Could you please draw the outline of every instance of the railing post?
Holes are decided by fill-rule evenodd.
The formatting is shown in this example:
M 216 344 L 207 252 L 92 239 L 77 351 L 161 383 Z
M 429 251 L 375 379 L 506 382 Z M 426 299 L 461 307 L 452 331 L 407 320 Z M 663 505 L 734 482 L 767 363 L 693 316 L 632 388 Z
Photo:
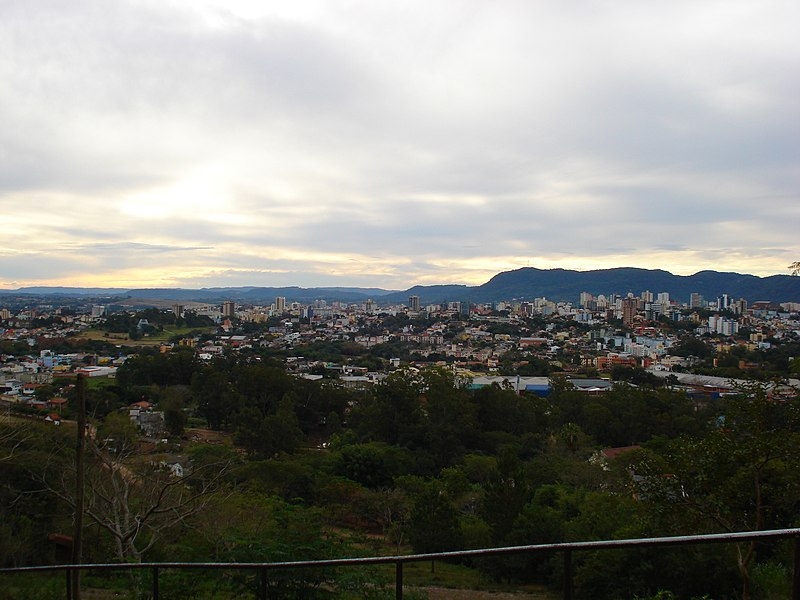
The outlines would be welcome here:
M 800 537 L 793 537 L 793 570 L 791 588 L 791 596 L 792 600 L 800 600 Z
M 153 567 L 152 574 L 152 600 L 158 600 L 159 596 L 159 583 L 158 579 L 159 575 L 159 571 L 158 567 Z
M 396 565 L 395 588 L 395 594 L 396 600 L 403 600 L 403 561 L 397 561 Z
M 258 596 L 259 600 L 267 600 L 267 571 L 266 567 L 261 566 L 259 570 L 259 591 Z
M 572 554 L 571 550 L 567 549 L 564 552 L 564 569 L 563 582 L 564 600 L 572 600 L 573 596 L 573 585 L 572 562 L 571 558 Z
M 72 575 L 70 569 L 65 569 L 66 581 L 66 600 L 72 600 Z

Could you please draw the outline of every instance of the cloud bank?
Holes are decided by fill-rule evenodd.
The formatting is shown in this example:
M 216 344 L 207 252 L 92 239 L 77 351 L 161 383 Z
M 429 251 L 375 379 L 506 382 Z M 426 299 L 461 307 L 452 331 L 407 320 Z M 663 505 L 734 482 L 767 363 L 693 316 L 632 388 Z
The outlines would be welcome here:
M 0 203 L 4 233 L 0 251 L 0 285 L 172 286 L 253 285 L 345 285 L 399 288 L 419 283 L 482 283 L 499 271 L 528 266 L 582 269 L 636 266 L 688 274 L 707 268 L 765 275 L 788 272 L 785 265 L 800 258 L 800 141 L 800 39 L 796 34 L 800 5 L 790 1 L 564 2 L 300 2 L 284 7 L 261 2 L 128 2 L 33 0 L 0 4 Z

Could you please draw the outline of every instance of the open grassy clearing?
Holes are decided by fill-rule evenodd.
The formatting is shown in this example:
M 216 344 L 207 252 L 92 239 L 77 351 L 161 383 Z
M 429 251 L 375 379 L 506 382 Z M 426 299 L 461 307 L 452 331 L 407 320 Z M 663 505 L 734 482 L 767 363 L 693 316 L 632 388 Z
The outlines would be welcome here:
M 422 562 L 404 563 L 403 576 L 404 586 L 411 588 L 424 590 L 434 600 L 495 598 L 516 598 L 530 600 L 552 600 L 559 597 L 543 586 L 517 586 L 496 582 L 489 578 L 478 570 L 464 565 L 438 561 L 426 561 Z M 395 565 L 381 565 L 378 570 L 388 581 L 393 581 Z
M 133 340 L 125 333 L 120 333 L 108 332 L 98 329 L 88 329 L 78 334 L 77 338 L 91 340 L 102 341 L 125 346 L 155 346 L 168 342 L 173 338 L 200 334 L 213 333 L 217 330 L 213 327 L 202 328 L 192 327 L 187 327 L 183 328 L 171 327 L 148 335 L 137 340 Z

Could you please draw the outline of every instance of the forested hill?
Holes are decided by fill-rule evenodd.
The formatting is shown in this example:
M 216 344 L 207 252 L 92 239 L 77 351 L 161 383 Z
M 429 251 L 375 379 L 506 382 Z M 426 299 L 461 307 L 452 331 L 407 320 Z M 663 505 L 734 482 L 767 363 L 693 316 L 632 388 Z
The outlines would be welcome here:
M 524 268 L 501 273 L 476 290 L 475 300 L 481 300 L 487 297 L 517 297 L 535 292 L 536 296 L 559 300 L 577 300 L 581 292 L 585 291 L 594 294 L 625 294 L 631 292 L 638 296 L 643 290 L 650 290 L 655 294 L 668 291 L 671 297 L 687 302 L 691 293 L 698 293 L 707 299 L 714 299 L 723 294 L 736 298 L 744 298 L 750 302 L 765 300 L 776 302 L 800 301 L 800 278 L 787 275 L 780 275 L 763 278 L 752 275 L 705 270 L 689 276 L 674 275 L 666 271 L 631 268 L 619 268 L 579 272 L 560 269 L 544 270 L 533 268 Z
M 480 286 L 453 285 L 415 286 L 402 291 L 373 288 L 339 287 L 259 287 L 255 286 L 184 289 L 169 288 L 123 289 L 54 288 L 42 287 L 0 291 L 0 296 L 25 295 L 37 296 L 60 295 L 123 298 L 146 298 L 156 300 L 215 302 L 230 300 L 255 304 L 274 301 L 276 296 L 286 297 L 287 301 L 310 302 L 316 300 L 358 302 L 373 299 L 380 303 L 406 303 L 410 295 L 418 295 L 422 304 L 450 301 L 489 302 L 504 300 L 544 297 L 552 300 L 577 302 L 582 291 L 596 295 L 625 294 L 631 292 L 637 296 L 647 289 L 653 293 L 668 292 L 671 298 L 687 303 L 691 293 L 698 293 L 710 301 L 726 293 L 734 299 L 744 298 L 748 301 L 800 302 L 800 277 L 785 275 L 762 277 L 745 274 L 707 270 L 688 276 L 675 275 L 666 271 L 634 268 L 619 268 L 585 271 L 528 267 L 499 273 Z
M 707 270 L 688 276 L 674 275 L 666 271 L 631 268 L 621 268 L 587 271 L 579 271 L 560 269 L 541 269 L 527 267 L 498 274 L 481 286 L 474 287 L 442 286 L 419 286 L 405 292 L 382 296 L 383 300 L 406 300 L 409 293 L 419 296 L 422 303 L 450 300 L 462 300 L 477 302 L 544 297 L 552 300 L 577 302 L 582 291 L 596 295 L 625 294 L 631 292 L 637 296 L 647 289 L 654 293 L 668 292 L 673 299 L 688 302 L 690 294 L 698 293 L 707 299 L 715 299 L 725 293 L 735 299 L 744 298 L 749 302 L 764 300 L 775 302 L 800 302 L 800 277 L 778 275 L 764 278 L 748 274 L 726 273 Z

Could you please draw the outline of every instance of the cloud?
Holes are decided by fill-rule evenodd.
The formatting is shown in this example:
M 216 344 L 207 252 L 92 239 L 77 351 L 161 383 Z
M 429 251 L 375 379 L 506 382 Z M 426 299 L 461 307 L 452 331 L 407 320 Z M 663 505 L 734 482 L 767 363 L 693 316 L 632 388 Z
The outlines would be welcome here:
M 800 47 L 793 24 L 800 20 L 800 8 L 791 2 L 680 1 L 664 5 L 641 3 L 511 2 L 494 5 L 478 2 L 302 2 L 284 6 L 251 2 L 122 2 L 36 0 L 0 5 L 0 204 L 9 237 L 0 253 L 3 281 L 86 284 L 101 281 L 263 285 L 378 285 L 401 288 L 420 282 L 481 283 L 498 271 L 523 266 L 589 268 L 632 265 L 689 272 L 710 268 L 767 274 L 780 273 L 800 254 L 796 233 L 800 119 Z

